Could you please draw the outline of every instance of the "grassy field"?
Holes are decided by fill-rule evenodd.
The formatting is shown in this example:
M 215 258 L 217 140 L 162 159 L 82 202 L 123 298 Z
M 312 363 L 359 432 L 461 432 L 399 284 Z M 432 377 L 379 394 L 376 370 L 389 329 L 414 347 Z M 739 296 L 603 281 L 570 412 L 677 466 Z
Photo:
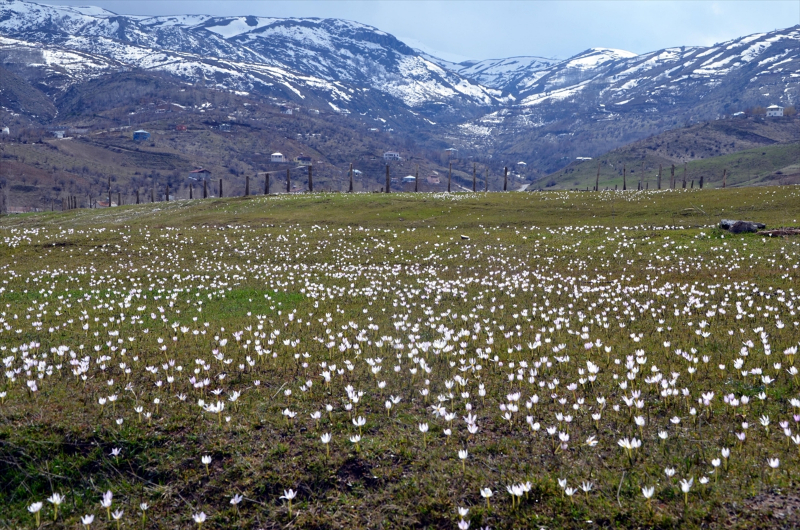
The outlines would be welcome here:
M 800 524 L 800 392 L 795 359 L 800 335 L 800 239 L 728 234 L 715 227 L 721 217 L 757 220 L 771 227 L 800 225 L 800 188 L 792 186 L 699 191 L 406 194 L 315 194 L 186 201 L 0 218 L 0 356 L 4 364 L 0 390 L 0 528 L 479 528 L 797 528 Z
M 800 175 L 800 143 L 761 146 L 733 153 L 687 162 L 686 167 L 687 188 L 700 186 L 700 179 L 704 178 L 704 188 L 722 188 L 723 171 L 727 171 L 726 187 L 785 184 L 796 184 Z M 670 183 L 671 161 L 655 155 L 648 154 L 633 161 L 628 153 L 613 152 L 597 159 L 576 163 L 547 178 L 542 184 L 554 189 L 593 189 L 597 178 L 597 164 L 601 162 L 599 182 L 601 190 L 606 188 L 623 190 L 623 168 L 627 173 L 627 188 L 636 190 L 640 182 L 642 162 L 644 162 L 643 188 L 656 189 L 659 165 L 662 166 L 662 188 L 667 189 Z M 684 171 L 683 164 L 676 164 L 675 174 L 676 188 L 681 188 Z

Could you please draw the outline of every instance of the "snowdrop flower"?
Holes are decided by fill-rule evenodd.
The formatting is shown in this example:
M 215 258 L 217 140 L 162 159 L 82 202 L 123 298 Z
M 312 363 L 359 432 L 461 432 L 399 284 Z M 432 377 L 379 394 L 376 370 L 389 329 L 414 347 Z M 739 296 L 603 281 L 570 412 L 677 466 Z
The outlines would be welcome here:
M 458 456 L 460 460 L 461 458 L 462 464 L 462 472 L 465 473 L 465 464 L 466 460 L 468 457 L 468 451 L 465 449 L 463 449 L 458 451 Z
M 359 428 L 359 434 L 362 434 L 362 428 L 366 423 L 366 419 L 360 416 L 352 419 L 352 423 Z
M 684 494 L 685 498 L 685 504 L 688 504 L 688 494 L 693 484 L 693 477 L 691 477 L 687 480 L 684 479 L 680 480 L 680 485 L 681 489 Z
M 34 514 L 36 519 L 36 524 L 38 528 L 40 525 L 40 516 L 39 512 L 43 506 L 43 502 L 33 502 L 28 508 L 29 512 Z
M 361 440 L 361 436 L 359 435 L 351 435 L 349 439 L 351 443 L 355 445 L 357 454 L 359 451 L 359 443 Z
M 287 489 L 289 490 L 284 490 L 284 494 L 279 498 L 287 500 L 289 517 L 291 518 L 292 510 L 292 501 L 296 496 L 296 492 L 292 489 Z
M 56 520 L 58 515 L 58 511 L 60 504 L 62 504 L 65 499 L 60 493 L 54 493 L 48 498 L 48 502 L 52 503 L 54 507 L 54 520 Z
M 118 530 L 119 530 L 120 526 L 120 521 L 124 513 L 124 511 L 120 509 L 116 510 L 112 514 L 113 519 L 116 521 L 117 529 Z
M 193 519 L 194 521 L 198 526 L 199 527 L 206 521 L 207 517 L 205 513 L 204 512 L 201 512 L 193 514 Z
M 237 506 L 243 500 L 243 496 L 239 494 L 234 494 L 230 501 L 230 504 Z
M 113 496 L 112 492 L 109 490 L 104 493 L 101 502 L 102 507 L 106 508 L 109 522 L 111 519 L 111 514 L 110 509 L 112 504 Z
M 492 489 L 488 488 L 481 488 L 480 491 L 481 496 L 486 499 L 487 505 L 487 510 L 490 509 L 490 499 L 493 495 Z
M 425 448 L 427 445 L 426 433 L 428 432 L 429 428 L 428 424 L 426 423 L 420 423 L 418 426 L 419 430 L 422 434 L 423 438 L 423 444 Z
M 81 516 L 81 522 L 87 530 L 94 520 L 94 515 L 90 514 L 86 514 L 88 515 Z
M 332 438 L 330 433 L 324 433 L 321 437 L 321 442 L 325 445 L 326 449 L 326 458 L 329 458 L 329 444 Z
M 212 457 L 209 455 L 205 455 L 201 457 L 201 463 L 205 465 L 207 472 L 207 476 L 210 475 L 209 469 L 209 465 L 210 465 L 212 461 Z

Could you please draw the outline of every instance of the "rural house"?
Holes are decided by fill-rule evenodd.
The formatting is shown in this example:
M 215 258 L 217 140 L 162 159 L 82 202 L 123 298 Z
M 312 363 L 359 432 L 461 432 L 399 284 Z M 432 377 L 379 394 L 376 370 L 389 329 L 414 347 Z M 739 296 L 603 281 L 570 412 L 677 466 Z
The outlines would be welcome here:
M 150 133 L 144 130 L 138 130 L 133 133 L 133 140 L 136 141 L 145 141 L 149 139 L 150 139 Z
M 283 154 L 279 152 L 276 152 L 271 154 L 271 162 L 276 163 L 284 163 L 286 160 Z
M 302 166 L 311 166 L 312 164 L 312 159 L 310 156 L 300 155 L 293 159 L 293 161 Z
M 204 168 L 197 168 L 189 173 L 190 180 L 195 180 L 200 181 L 209 179 L 211 172 Z
M 385 161 L 398 160 L 396 161 L 403 160 L 398 152 L 391 151 L 388 151 L 383 154 L 383 157 Z
M 782 117 L 784 113 L 784 108 L 780 106 L 774 104 L 767 107 L 766 112 L 766 117 Z

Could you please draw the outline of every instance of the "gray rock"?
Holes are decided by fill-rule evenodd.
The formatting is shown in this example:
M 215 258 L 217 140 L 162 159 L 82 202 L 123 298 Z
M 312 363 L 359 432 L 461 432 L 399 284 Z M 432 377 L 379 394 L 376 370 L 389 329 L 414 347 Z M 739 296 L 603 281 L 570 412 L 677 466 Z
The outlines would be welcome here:
M 719 227 L 728 231 L 736 234 L 740 233 L 755 232 L 766 227 L 766 225 L 762 223 L 748 221 L 724 219 L 720 221 Z

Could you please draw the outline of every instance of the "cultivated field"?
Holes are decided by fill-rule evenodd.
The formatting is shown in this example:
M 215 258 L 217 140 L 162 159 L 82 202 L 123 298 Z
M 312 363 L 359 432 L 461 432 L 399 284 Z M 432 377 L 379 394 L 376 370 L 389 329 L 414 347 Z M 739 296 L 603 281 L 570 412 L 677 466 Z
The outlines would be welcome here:
M 414 194 L 323 194 L 186 201 L 2 218 L 0 227 L 0 528 L 474 528 L 797 528 L 800 524 L 800 394 L 796 357 L 800 334 L 800 239 L 733 235 L 715 228 L 721 217 L 763 221 L 770 227 L 800 225 L 800 187 L 754 189 L 593 192 Z

